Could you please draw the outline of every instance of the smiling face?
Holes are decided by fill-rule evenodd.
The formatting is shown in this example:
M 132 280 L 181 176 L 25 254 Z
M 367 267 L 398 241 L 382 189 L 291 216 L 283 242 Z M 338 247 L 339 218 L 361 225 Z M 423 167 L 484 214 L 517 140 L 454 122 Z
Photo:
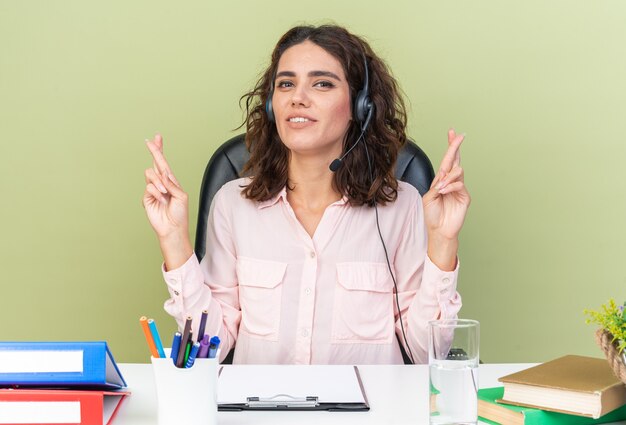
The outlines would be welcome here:
M 273 107 L 278 132 L 282 141 L 293 154 L 310 155 L 319 155 L 330 161 L 341 155 L 343 142 L 352 117 L 351 110 L 349 85 L 346 79 L 341 63 L 321 47 L 309 41 L 287 48 L 278 62 L 273 99 Z

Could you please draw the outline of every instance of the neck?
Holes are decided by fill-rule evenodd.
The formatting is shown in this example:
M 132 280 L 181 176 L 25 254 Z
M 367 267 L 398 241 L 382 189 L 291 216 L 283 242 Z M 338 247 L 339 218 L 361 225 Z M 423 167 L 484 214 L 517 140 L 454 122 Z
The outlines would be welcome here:
M 329 205 L 343 197 L 333 187 L 333 183 L 334 174 L 329 170 L 328 166 L 332 159 L 316 157 L 310 157 L 308 158 L 296 155 L 292 155 L 290 159 L 289 168 L 289 185 L 294 190 L 288 190 L 287 196 L 290 203 L 295 203 L 299 206 L 311 210 L 325 209 Z

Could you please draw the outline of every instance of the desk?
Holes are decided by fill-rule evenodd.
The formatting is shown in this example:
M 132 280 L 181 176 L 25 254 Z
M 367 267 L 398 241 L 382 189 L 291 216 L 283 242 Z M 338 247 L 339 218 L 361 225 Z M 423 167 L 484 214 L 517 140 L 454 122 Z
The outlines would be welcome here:
M 399 425 L 415 425 L 428 424 L 428 367 L 424 365 L 359 366 L 364 386 L 371 408 L 369 412 L 328 412 L 324 411 L 302 412 L 267 412 L 257 411 L 235 412 L 218 412 L 218 425 L 254 424 L 259 425 L 267 424 L 276 425 L 323 425 L 330 424 L 353 425 L 380 424 Z M 114 423 L 121 425 L 153 425 L 157 423 L 156 409 L 157 403 L 151 364 L 118 364 L 132 394 L 125 400 Z M 481 388 L 498 386 L 498 377 L 532 366 L 532 364 L 487 364 L 479 366 L 479 384 Z

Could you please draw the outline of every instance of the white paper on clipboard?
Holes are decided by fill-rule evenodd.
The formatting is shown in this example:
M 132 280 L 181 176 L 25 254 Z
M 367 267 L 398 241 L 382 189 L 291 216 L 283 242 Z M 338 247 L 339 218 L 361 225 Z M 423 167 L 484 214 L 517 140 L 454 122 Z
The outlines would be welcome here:
M 319 403 L 329 404 L 352 403 L 361 403 L 367 406 L 367 400 L 358 373 L 356 366 L 346 365 L 243 365 L 229 366 L 222 366 L 218 381 L 218 405 L 224 405 L 245 404 L 250 397 L 257 397 L 261 399 L 269 399 L 279 396 L 284 395 L 286 399 L 293 398 L 317 397 Z

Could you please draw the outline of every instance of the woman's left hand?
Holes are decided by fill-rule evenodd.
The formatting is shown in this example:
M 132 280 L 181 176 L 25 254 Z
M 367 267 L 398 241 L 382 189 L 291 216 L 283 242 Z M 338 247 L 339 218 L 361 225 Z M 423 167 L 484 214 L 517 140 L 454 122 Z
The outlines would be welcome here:
M 423 198 L 425 221 L 426 228 L 428 232 L 429 242 L 428 250 L 431 260 L 442 269 L 449 269 L 451 264 L 453 269 L 456 265 L 456 250 L 458 246 L 458 235 L 462 227 L 471 199 L 464 183 L 464 172 L 460 165 L 460 146 L 464 139 L 464 135 L 457 135 L 452 128 L 448 133 L 448 148 L 429 190 Z

